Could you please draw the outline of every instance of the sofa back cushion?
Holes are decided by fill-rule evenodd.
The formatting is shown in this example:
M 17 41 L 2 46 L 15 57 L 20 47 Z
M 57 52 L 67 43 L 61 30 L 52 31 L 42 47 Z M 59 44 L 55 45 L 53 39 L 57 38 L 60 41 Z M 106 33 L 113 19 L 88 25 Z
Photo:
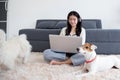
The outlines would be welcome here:
M 47 19 L 49 20 L 37 20 L 36 25 L 36 29 L 62 29 L 62 28 L 67 26 L 67 21 L 65 20 L 61 20 L 55 19 L 57 20 L 53 19 L 55 20 L 51 19 Z M 91 29 L 102 28 L 101 20 L 99 19 L 83 19 L 82 22 L 82 26 L 86 29 Z

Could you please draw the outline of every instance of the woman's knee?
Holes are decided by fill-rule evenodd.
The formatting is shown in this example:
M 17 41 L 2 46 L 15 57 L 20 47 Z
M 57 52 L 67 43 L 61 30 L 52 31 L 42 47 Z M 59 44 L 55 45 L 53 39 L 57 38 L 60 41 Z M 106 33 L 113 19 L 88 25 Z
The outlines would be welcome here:
M 47 50 L 43 51 L 43 55 L 45 60 L 50 61 L 52 60 L 52 58 L 51 54 L 52 56 L 51 51 L 50 49 L 45 49 Z
M 76 54 L 74 55 L 70 58 L 74 66 L 78 66 L 84 64 L 85 60 L 84 56 L 79 54 Z

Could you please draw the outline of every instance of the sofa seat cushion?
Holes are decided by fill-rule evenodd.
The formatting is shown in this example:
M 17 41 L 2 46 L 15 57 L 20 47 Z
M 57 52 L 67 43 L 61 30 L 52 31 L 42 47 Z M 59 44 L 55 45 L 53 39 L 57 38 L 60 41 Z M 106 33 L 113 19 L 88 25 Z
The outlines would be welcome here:
M 86 35 L 87 33 L 86 37 L 87 35 L 87 41 L 92 42 L 120 42 L 120 30 L 116 29 L 88 29 L 90 30 L 86 30 Z M 100 36 L 101 36 L 101 37 L 100 38 Z

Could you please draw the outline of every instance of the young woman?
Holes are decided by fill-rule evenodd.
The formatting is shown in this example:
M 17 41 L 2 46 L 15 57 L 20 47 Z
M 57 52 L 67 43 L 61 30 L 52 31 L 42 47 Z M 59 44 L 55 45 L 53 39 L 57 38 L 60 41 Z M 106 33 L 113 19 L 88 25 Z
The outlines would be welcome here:
M 48 49 L 43 52 L 44 56 L 44 59 L 50 62 L 51 65 L 55 65 L 68 64 L 72 64 L 76 66 L 79 65 L 83 64 L 85 62 L 85 58 L 80 54 L 75 54 L 74 52 L 74 54 L 55 52 L 50 49 Z M 82 21 L 80 16 L 76 11 L 72 11 L 68 14 L 67 19 L 67 27 L 65 27 L 61 30 L 60 35 L 69 36 L 77 36 L 82 37 L 83 41 L 82 39 L 83 42 L 81 43 L 84 44 L 86 39 L 86 32 L 84 28 L 82 26 Z

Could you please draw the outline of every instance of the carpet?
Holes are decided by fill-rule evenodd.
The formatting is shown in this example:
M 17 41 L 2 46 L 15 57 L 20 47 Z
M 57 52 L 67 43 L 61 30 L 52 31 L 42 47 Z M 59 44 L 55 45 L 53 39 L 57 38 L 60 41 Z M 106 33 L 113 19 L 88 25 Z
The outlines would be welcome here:
M 94 75 L 90 75 L 85 77 L 76 77 L 73 73 L 77 72 L 77 71 L 81 70 L 81 67 L 79 66 L 74 66 L 65 64 L 63 65 L 50 65 L 45 61 L 44 60 L 42 53 L 36 52 L 32 52 L 32 53 L 29 59 L 28 63 L 19 65 L 15 70 L 11 70 L 2 72 L 0 74 L 0 80 L 119 80 L 120 78 L 120 69 L 113 69 L 115 68 L 102 72 L 98 72 Z M 116 56 L 120 58 L 120 55 L 116 55 Z

